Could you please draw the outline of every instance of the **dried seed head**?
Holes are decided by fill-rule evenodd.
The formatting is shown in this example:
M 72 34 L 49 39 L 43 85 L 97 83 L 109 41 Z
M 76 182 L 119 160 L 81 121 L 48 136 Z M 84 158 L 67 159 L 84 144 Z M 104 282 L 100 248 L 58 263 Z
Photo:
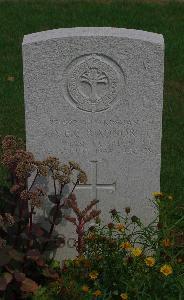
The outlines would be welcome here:
M 139 218 L 138 217 L 134 215 L 134 216 L 131 217 L 131 219 L 133 223 L 137 223 L 139 220 Z
M 15 149 L 17 145 L 16 140 L 16 138 L 15 137 L 11 135 L 7 135 L 7 137 L 6 135 L 2 141 L 2 147 L 3 151 L 5 151 L 9 149 Z
M 34 162 L 37 167 L 38 175 L 43 176 L 47 176 L 48 174 L 48 166 L 46 166 L 43 162 L 39 161 L 36 161 Z
M 30 152 L 26 151 L 22 149 L 18 149 L 15 154 L 15 159 L 16 157 L 17 161 L 23 161 L 28 163 L 29 162 L 33 162 L 34 160 L 34 155 Z
M 70 181 L 70 177 L 69 176 L 64 174 L 64 175 L 59 173 L 58 171 L 54 173 L 52 177 L 56 180 L 58 180 L 61 185 L 64 185 L 69 183 Z
M 30 195 L 31 206 L 34 207 L 40 208 L 41 206 L 41 199 L 39 191 L 33 191 L 35 192 L 30 192 L 29 191 Z
M 60 165 L 59 171 L 61 171 L 66 175 L 70 175 L 71 173 L 70 167 L 68 165 L 64 164 L 61 166 Z
M 113 215 L 111 216 L 116 216 L 118 213 L 116 209 L 112 209 L 111 211 L 110 209 L 110 213 Z
M 69 161 L 70 168 L 80 171 L 81 170 L 80 166 L 77 162 L 73 161 Z
M 20 180 L 24 180 L 28 178 L 35 169 L 35 167 L 32 163 L 21 161 L 23 162 L 18 163 L 17 167 L 16 168 L 16 175 Z
M 129 214 L 131 209 L 129 208 L 131 207 L 126 207 L 125 210 L 126 213 Z
M 50 156 L 48 156 L 46 160 L 43 161 L 43 164 L 47 166 L 52 169 L 58 170 L 60 166 L 60 163 L 58 158 Z
M 114 228 L 114 224 L 112 223 L 108 223 L 108 225 L 107 225 L 109 229 L 113 229 Z
M 15 163 L 15 159 L 13 154 L 12 156 L 12 152 L 9 150 L 7 150 L 2 156 L 1 161 L 2 165 L 6 166 L 6 167 L 10 168 L 14 167 Z
M 26 201 L 28 201 L 30 198 L 30 192 L 29 194 L 28 190 L 23 190 L 20 195 L 21 200 Z
M 79 183 L 84 184 L 88 183 L 87 182 L 87 176 L 85 172 L 84 171 L 80 171 L 77 178 L 78 178 Z

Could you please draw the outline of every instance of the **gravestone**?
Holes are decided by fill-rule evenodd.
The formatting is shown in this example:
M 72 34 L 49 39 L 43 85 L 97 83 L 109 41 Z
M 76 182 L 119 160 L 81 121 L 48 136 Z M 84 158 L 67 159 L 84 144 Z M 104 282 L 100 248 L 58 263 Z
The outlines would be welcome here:
M 25 35 L 23 43 L 23 63 L 27 149 L 33 152 L 37 159 L 44 159 L 49 155 L 58 156 L 63 163 L 72 160 L 76 160 L 87 173 L 89 182 L 85 185 L 80 185 L 76 191 L 80 206 L 84 207 L 89 201 L 96 198 L 100 200 L 99 207 L 102 211 L 102 219 L 106 222 L 110 221 L 109 210 L 114 208 L 122 212 L 125 206 L 130 206 L 133 214 L 142 218 L 147 224 L 154 216 L 154 210 L 148 200 L 152 192 L 160 190 L 161 145 L 164 66 L 164 43 L 162 35 L 143 31 L 118 28 L 72 28 L 52 30 Z M 61 258 L 74 255 L 70 245 L 66 244 L 64 248 L 57 251 L 57 258 Z M 63 227 L 58 225 L 57 230 L 62 234 L 68 233 L 70 240 L 75 237 L 74 228 L 69 225 Z

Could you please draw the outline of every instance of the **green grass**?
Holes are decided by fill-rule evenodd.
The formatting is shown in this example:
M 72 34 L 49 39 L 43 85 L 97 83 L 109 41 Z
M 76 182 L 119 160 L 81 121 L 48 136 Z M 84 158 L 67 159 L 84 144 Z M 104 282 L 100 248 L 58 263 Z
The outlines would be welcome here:
M 165 76 L 164 99 L 163 124 L 162 155 L 161 180 L 161 190 L 167 192 L 173 193 L 180 203 L 183 201 L 184 193 L 184 96 L 184 70 L 183 66 L 184 58 L 184 3 L 179 3 L 176 1 L 167 2 L 157 1 L 152 1 L 155 3 L 147 3 L 135 1 L 97 0 L 75 1 L 65 0 L 51 1 L 46 0 L 26 1 L 0 1 L 0 134 L 4 135 L 9 134 L 14 134 L 25 138 L 24 115 L 21 45 L 24 34 L 62 27 L 89 26 L 106 26 L 132 28 L 155 32 L 163 34 L 165 39 Z M 11 82 L 7 80 L 7 76 L 14 76 L 15 80 Z

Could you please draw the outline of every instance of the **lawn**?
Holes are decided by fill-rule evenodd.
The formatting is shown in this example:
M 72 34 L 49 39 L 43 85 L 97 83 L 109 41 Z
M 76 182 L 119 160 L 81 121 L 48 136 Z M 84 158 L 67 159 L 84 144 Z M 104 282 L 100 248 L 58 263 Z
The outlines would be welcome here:
M 139 29 L 163 34 L 165 41 L 165 74 L 164 97 L 163 124 L 162 155 L 161 180 L 161 190 L 165 192 L 173 193 L 178 202 L 182 203 L 184 195 L 184 99 L 184 70 L 183 66 L 184 58 L 184 3 L 181 1 L 165 1 L 147 0 L 143 1 L 89 0 L 84 1 L 56 0 L 50 0 L 4 1 L 0 0 L 0 114 L 0 135 L 13 134 L 25 138 L 24 113 L 23 88 L 22 66 L 21 45 L 24 35 L 29 33 L 51 29 L 64 27 L 87 26 L 104 26 L 121 27 Z

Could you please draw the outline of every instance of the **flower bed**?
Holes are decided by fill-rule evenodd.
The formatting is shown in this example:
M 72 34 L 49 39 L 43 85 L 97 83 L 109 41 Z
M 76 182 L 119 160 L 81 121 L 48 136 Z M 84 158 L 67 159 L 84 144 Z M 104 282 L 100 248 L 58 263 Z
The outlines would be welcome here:
M 182 241 L 182 232 L 178 232 L 178 227 L 182 228 L 184 217 L 179 217 L 173 224 L 169 217 L 171 211 L 177 210 L 174 197 L 160 192 L 154 192 L 151 200 L 159 216 L 150 224 L 145 226 L 138 217 L 131 214 L 131 208 L 126 207 L 122 214 L 114 209 L 110 211 L 109 224 L 104 224 L 100 217 L 100 211 L 94 208 L 98 201 L 94 198 L 84 210 L 79 209 L 75 193 L 75 187 L 80 183 L 86 183 L 87 177 L 85 173 L 76 162 L 71 161 L 67 164 L 61 164 L 57 158 L 49 157 L 43 161 L 36 161 L 32 153 L 25 151 L 22 142 L 14 137 L 8 136 L 2 140 L 2 149 L 1 162 L 9 172 L 9 187 L 2 187 L 0 195 L 0 277 L 0 293 L 1 299 L 41 299 L 45 300 L 50 299 L 76 300 L 95 299 L 107 300 L 126 299 L 182 299 L 184 286 L 183 275 L 184 268 L 183 264 L 184 256 Z M 48 259 L 45 254 L 46 251 L 56 249 L 64 241 L 55 234 L 54 228 L 61 222 L 63 217 L 74 225 L 77 234 L 76 249 L 78 254 L 74 260 L 68 259 L 61 264 L 55 260 Z M 36 209 L 41 207 L 45 198 L 45 192 L 41 186 L 33 186 L 38 176 L 51 176 L 54 183 L 54 194 L 48 197 L 53 205 L 48 216 L 49 231 L 34 222 L 34 216 Z M 65 185 L 73 182 L 73 186 L 67 197 L 63 197 L 62 192 Z M 73 216 L 65 216 L 62 209 L 71 208 L 73 212 Z M 32 186 L 27 187 L 27 179 L 34 174 Z M 93 220 L 94 224 L 85 229 L 85 225 Z

